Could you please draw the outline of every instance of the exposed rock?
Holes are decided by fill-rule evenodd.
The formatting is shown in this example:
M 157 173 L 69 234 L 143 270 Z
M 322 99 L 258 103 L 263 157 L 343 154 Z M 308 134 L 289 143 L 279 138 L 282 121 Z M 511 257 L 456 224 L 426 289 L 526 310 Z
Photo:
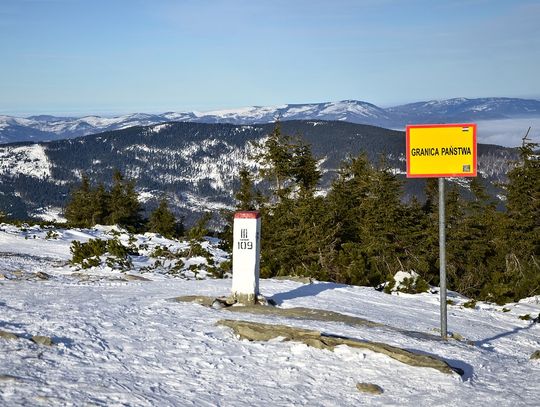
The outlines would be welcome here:
M 14 382 L 19 380 L 21 379 L 15 376 L 2 374 L 0 376 L 0 382 Z
M 220 309 L 232 306 L 236 303 L 236 299 L 234 297 L 230 296 L 231 297 L 221 297 L 215 298 L 211 305 L 212 308 L 216 309 Z
M 85 281 L 95 280 L 95 277 L 92 276 L 88 274 L 79 272 L 75 272 L 70 274 L 70 276 L 75 278 L 82 282 Z
M 233 293 L 233 297 L 236 303 L 248 306 L 257 304 L 257 299 L 258 299 L 257 295 L 253 294 L 252 294 Z
M 44 336 L 36 335 L 31 337 L 31 340 L 37 344 L 42 345 L 48 346 L 52 346 L 54 343 L 50 337 Z
M 540 359 L 540 350 L 537 350 L 531 354 L 530 359 Z
M 172 301 L 179 302 L 191 302 L 199 304 L 204 306 L 211 307 L 215 299 L 211 297 L 203 296 L 189 295 L 191 296 L 182 296 L 173 298 Z
M 39 270 L 36 274 L 35 272 L 35 277 L 42 280 L 46 280 L 50 279 L 50 275 L 44 272 L 40 271 Z
M 149 279 L 141 276 L 129 274 L 125 274 L 125 279 L 129 281 L 152 281 Z
M 16 334 L 9 332 L 1 330 L 0 331 L 0 338 L 11 340 L 13 340 L 18 339 L 18 336 Z
M 382 394 L 384 391 L 381 387 L 375 384 L 371 383 L 357 383 L 356 388 L 361 392 L 379 395 L 377 394 Z
M 271 306 L 267 306 L 260 304 L 237 306 L 228 306 L 234 304 L 229 297 L 220 297 L 216 299 L 204 296 L 182 296 L 173 298 L 173 301 L 182 302 L 194 302 L 204 306 L 212 307 L 221 309 L 222 308 L 228 311 L 242 313 L 247 313 L 265 315 L 273 315 L 296 319 L 335 322 L 340 322 L 355 326 L 361 326 L 376 327 L 384 325 L 361 318 L 324 310 L 300 307 L 292 308 L 282 308 Z M 213 305 L 216 301 L 221 302 L 223 306 Z
M 314 330 L 310 330 L 282 325 L 265 324 L 247 321 L 229 320 L 219 320 L 217 324 L 232 328 L 239 337 L 247 340 L 264 341 L 280 337 L 286 340 L 301 342 L 309 346 L 322 349 L 334 350 L 335 346 L 344 345 L 356 348 L 368 349 L 375 352 L 381 353 L 401 362 L 412 366 L 433 368 L 444 373 L 451 374 L 455 372 L 446 362 L 433 356 L 419 354 L 379 342 L 363 341 L 342 337 L 326 335 Z
M 361 318 L 347 315 L 331 311 L 301 307 L 289 308 L 270 307 L 254 305 L 255 306 L 241 306 L 226 308 L 227 311 L 243 313 L 248 313 L 266 315 L 276 315 L 282 317 L 297 319 L 334 322 L 340 322 L 355 326 L 365 326 L 372 327 L 383 326 L 383 325 Z

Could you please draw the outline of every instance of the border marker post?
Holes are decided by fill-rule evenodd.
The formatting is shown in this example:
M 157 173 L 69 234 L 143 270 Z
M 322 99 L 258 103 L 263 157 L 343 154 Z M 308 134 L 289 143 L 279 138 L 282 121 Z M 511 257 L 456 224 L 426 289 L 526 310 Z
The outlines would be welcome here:
M 260 253 L 261 219 L 259 211 L 241 211 L 235 213 L 233 228 L 233 259 L 232 296 L 238 303 L 245 304 L 255 304 L 259 295 Z

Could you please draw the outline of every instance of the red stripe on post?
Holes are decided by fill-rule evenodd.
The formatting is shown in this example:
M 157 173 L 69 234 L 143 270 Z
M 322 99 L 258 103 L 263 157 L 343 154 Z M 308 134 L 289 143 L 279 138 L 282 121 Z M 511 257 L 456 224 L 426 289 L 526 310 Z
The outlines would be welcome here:
M 234 218 L 237 219 L 256 219 L 261 217 L 261 216 L 259 211 L 239 211 L 241 212 L 236 212 Z

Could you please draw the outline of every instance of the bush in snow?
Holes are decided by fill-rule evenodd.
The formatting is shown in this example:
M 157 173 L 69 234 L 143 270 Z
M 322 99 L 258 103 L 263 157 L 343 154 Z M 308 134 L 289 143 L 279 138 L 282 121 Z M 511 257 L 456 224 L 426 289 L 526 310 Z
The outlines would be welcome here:
M 430 287 L 427 282 L 414 271 L 411 270 L 410 272 L 398 271 L 394 276 L 392 280 L 384 284 L 384 292 L 388 293 L 395 292 L 400 292 L 414 294 L 428 291 Z
M 129 269 L 132 265 L 129 255 L 134 254 L 129 247 L 124 246 L 117 238 L 108 240 L 92 239 L 85 243 L 74 241 L 71 244 L 70 250 L 72 254 L 71 264 L 80 266 L 84 269 L 100 266 L 104 260 L 107 266 L 114 268 Z M 101 258 L 108 253 L 108 255 L 105 259 Z

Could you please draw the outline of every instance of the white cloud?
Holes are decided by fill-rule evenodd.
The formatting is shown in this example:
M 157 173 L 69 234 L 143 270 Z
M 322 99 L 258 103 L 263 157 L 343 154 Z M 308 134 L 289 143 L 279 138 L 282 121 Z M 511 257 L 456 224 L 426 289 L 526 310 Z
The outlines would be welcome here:
M 534 142 L 540 143 L 540 117 L 534 117 L 532 118 L 523 118 L 496 120 L 482 121 L 477 121 L 477 134 L 479 143 L 494 144 L 510 147 L 520 146 L 523 138 L 530 126 L 531 130 L 528 137 Z

